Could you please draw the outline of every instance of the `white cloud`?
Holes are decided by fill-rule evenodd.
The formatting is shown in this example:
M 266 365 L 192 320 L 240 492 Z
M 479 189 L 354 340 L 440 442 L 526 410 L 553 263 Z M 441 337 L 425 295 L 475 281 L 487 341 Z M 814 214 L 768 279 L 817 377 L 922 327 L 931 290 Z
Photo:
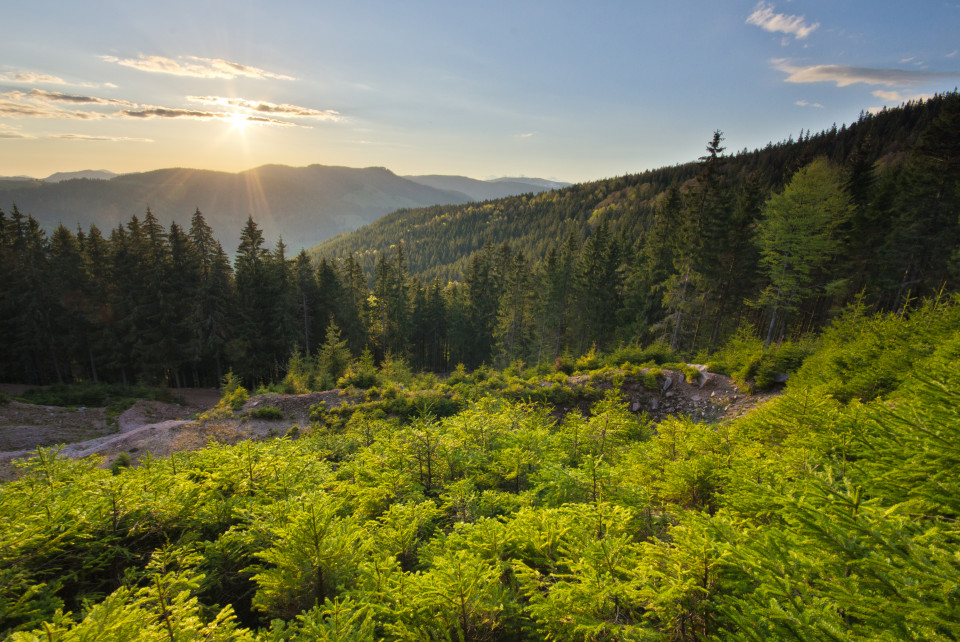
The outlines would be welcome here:
M 804 16 L 798 16 L 774 13 L 774 6 L 761 1 L 755 7 L 753 12 L 748 17 L 745 23 L 757 26 L 769 32 L 781 32 L 791 35 L 797 40 L 805 39 L 820 26 L 819 23 L 807 24 Z
M 935 96 L 932 94 L 918 94 L 909 96 L 905 96 L 897 92 L 874 91 L 873 95 L 885 101 L 885 103 L 896 103 L 898 104 L 928 100 Z M 886 107 L 882 106 L 877 106 L 866 109 L 870 113 L 879 113 Z
M 877 97 L 889 102 L 901 102 L 903 98 L 900 92 L 896 91 L 891 91 L 877 90 L 871 93 L 873 96 Z
M 823 108 L 823 105 L 815 102 L 811 103 L 805 100 L 799 100 L 795 101 L 795 105 L 803 107 L 807 107 L 808 106 L 816 108 Z
M 67 111 L 43 102 L 32 101 L 23 99 L 27 95 L 20 92 L 10 92 L 0 95 L 0 117 L 13 118 L 46 118 L 79 119 L 84 120 L 88 119 L 105 118 L 107 114 L 85 111 Z
M 18 128 L 8 125 L 0 124 L 0 140 L 7 139 L 30 139 L 34 138 L 33 136 L 20 132 Z
M 48 139 L 79 141 L 102 142 L 142 142 L 151 143 L 155 141 L 147 138 L 100 136 L 96 136 L 77 134 L 71 134 L 63 134 L 47 136 Z
M 264 70 L 259 68 L 221 59 L 214 59 L 191 56 L 181 56 L 175 59 L 159 56 L 151 56 L 139 54 L 137 58 L 129 58 L 123 59 L 109 55 L 100 56 L 103 60 L 144 71 L 190 77 L 228 79 L 243 77 L 261 79 L 294 80 L 292 77 Z
M 289 104 L 278 104 L 261 101 L 252 101 L 239 98 L 232 98 L 213 96 L 188 96 L 187 100 L 204 104 L 235 108 L 256 114 L 266 114 L 296 118 L 305 118 L 338 121 L 343 119 L 336 110 L 320 110 Z
M 32 84 L 48 84 L 67 85 L 68 83 L 59 77 L 27 71 L 20 71 L 0 74 L 0 82 Z
M 62 102 L 74 104 L 101 105 L 117 105 L 131 107 L 135 107 L 136 104 L 125 100 L 104 98 L 90 96 L 67 94 L 59 92 L 53 92 L 37 89 L 33 89 L 23 95 L 35 100 L 49 102 Z M 19 94 L 21 92 L 10 92 Z
M 934 72 L 918 70 L 884 69 L 831 65 L 796 66 L 783 58 L 771 61 L 775 68 L 787 74 L 786 82 L 799 83 L 831 82 L 842 88 L 857 83 L 895 87 L 909 86 L 936 80 L 960 77 L 959 72 Z
M 960 54 L 960 50 L 955 50 L 945 55 L 948 58 L 953 58 Z
M 0 82 L 7 83 L 22 84 L 59 85 L 92 88 L 104 86 L 107 87 L 116 87 L 116 85 L 109 83 L 69 82 L 57 76 L 29 71 L 15 71 L 13 72 L 0 73 Z
M 138 119 L 187 119 L 207 121 L 232 121 L 236 120 L 236 115 L 228 112 L 205 111 L 175 108 L 145 106 L 140 109 L 122 110 L 115 115 L 120 117 Z M 244 120 L 250 123 L 283 126 L 297 126 L 293 123 L 260 116 L 247 116 Z

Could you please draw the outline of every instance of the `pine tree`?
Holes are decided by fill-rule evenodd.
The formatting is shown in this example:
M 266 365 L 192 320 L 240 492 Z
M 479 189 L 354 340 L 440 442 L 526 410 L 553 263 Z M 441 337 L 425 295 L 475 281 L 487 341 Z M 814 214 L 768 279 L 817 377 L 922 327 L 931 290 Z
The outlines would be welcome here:
M 316 276 L 310 259 L 305 250 L 301 250 L 294 261 L 293 274 L 298 323 L 305 353 L 310 355 L 315 347 L 318 311 L 317 310 L 319 294 Z
M 200 286 L 194 301 L 195 305 L 190 315 L 191 341 L 190 358 L 193 364 L 195 385 L 200 385 L 201 379 L 212 380 L 218 384 L 223 378 L 223 365 L 226 358 L 226 350 L 231 338 L 231 328 L 235 323 L 233 274 L 229 261 L 219 242 L 215 240 L 212 231 L 198 208 L 192 217 L 189 235 L 200 263 Z

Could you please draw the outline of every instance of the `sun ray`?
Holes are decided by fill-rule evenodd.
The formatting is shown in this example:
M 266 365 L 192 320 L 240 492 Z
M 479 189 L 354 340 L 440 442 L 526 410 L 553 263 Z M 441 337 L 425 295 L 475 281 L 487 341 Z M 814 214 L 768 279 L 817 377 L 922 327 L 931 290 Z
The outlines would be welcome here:
M 237 130 L 242 132 L 250 125 L 250 121 L 247 115 L 239 112 L 232 112 L 227 119 L 231 126 L 231 130 Z

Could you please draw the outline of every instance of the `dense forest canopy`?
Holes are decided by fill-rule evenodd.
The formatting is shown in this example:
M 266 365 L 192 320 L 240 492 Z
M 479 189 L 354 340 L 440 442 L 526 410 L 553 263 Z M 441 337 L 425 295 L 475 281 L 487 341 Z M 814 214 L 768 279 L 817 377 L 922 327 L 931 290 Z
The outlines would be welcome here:
M 281 381 L 294 354 L 316 359 L 320 348 L 344 345 L 355 358 L 368 349 L 378 364 L 391 355 L 418 369 L 445 372 L 460 364 L 551 363 L 570 355 L 660 340 L 687 356 L 713 351 L 743 326 L 771 343 L 816 332 L 849 303 L 859 301 L 878 311 L 898 311 L 914 299 L 957 289 L 960 231 L 960 95 L 952 93 L 859 118 L 855 124 L 728 156 L 718 131 L 697 163 L 477 204 L 397 211 L 374 225 L 319 247 L 320 256 L 288 256 L 283 241 L 268 240 L 252 217 L 246 221 L 232 263 L 198 209 L 187 227 L 162 226 L 150 210 L 105 233 L 94 226 L 74 232 L 61 226 L 48 237 L 34 219 L 13 208 L 0 212 L 0 264 L 6 277 L 0 285 L 0 380 L 39 383 L 62 381 L 150 382 L 176 385 L 217 383 L 230 368 L 249 383 Z

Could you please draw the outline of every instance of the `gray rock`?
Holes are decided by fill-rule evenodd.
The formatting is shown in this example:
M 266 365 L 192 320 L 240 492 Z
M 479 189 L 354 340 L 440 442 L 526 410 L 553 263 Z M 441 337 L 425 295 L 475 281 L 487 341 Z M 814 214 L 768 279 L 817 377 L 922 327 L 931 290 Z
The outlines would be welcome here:
M 673 380 L 671 376 L 667 376 L 664 381 L 662 388 L 663 392 L 669 389 L 672 385 L 673 384 Z

